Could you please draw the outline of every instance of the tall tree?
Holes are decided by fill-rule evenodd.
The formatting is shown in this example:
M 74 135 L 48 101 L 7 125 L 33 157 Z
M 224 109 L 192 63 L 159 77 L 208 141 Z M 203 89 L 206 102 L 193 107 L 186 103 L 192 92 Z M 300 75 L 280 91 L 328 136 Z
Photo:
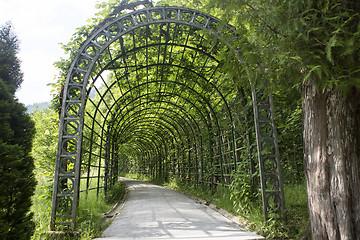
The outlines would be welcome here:
M 0 133 L 1 131 L 0 140 L 0 239 L 29 239 L 33 233 L 34 225 L 32 221 L 32 214 L 29 212 L 31 204 L 31 197 L 34 191 L 35 183 L 33 172 L 34 167 L 33 160 L 30 154 L 32 146 L 32 141 L 34 134 L 34 125 L 29 116 L 25 114 L 26 110 L 23 104 L 18 103 L 14 95 L 15 91 L 20 85 L 22 81 L 22 74 L 20 70 L 20 62 L 16 55 L 18 51 L 19 45 L 17 38 L 12 32 L 10 24 L 7 24 L 0 29 Z
M 242 31 L 246 30 L 248 43 L 246 47 L 239 47 L 242 51 L 242 57 L 248 64 L 252 80 L 260 77 L 272 82 L 273 88 L 284 89 L 296 86 L 302 89 L 304 157 L 305 175 L 307 183 L 308 200 L 312 235 L 312 239 L 357 239 L 360 235 L 360 87 L 360 69 L 358 63 L 360 59 L 360 43 L 359 39 L 360 31 L 360 2 L 352 0 L 341 1 L 323 0 L 296 0 L 278 1 L 244 0 L 232 1 L 210 1 L 211 5 L 223 10 L 224 15 Z
M 313 38 L 308 42 L 313 52 L 321 50 L 322 54 L 316 54 L 320 59 L 314 61 L 313 68 L 319 67 L 319 72 L 315 75 L 309 75 L 308 81 L 304 81 L 302 85 L 303 98 L 304 158 L 311 226 L 313 239 L 357 239 L 360 235 L 360 133 L 359 129 L 360 123 L 360 77 L 359 73 L 360 47 L 359 41 L 360 27 L 359 23 L 360 19 L 359 15 L 360 5 L 354 1 L 326 1 L 313 4 L 312 9 L 317 10 L 314 17 L 320 29 L 309 35 Z M 316 39 L 320 39 L 321 43 L 315 43 Z

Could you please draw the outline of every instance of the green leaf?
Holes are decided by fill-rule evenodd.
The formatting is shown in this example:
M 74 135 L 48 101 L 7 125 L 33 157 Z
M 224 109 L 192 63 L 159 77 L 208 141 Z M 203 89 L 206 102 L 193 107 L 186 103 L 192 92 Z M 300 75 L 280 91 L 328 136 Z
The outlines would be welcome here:
M 313 72 L 317 72 L 320 77 L 321 75 L 321 66 L 319 65 L 315 65 L 317 66 L 312 66 L 308 73 L 306 75 L 304 79 L 302 80 L 305 82 L 307 82 L 310 77 L 311 76 Z
M 334 61 L 332 55 L 332 48 L 336 46 L 337 42 L 337 39 L 335 34 L 334 36 L 332 36 L 326 45 L 325 52 L 326 52 L 326 56 L 329 62 L 330 61 L 333 65 L 334 63 Z

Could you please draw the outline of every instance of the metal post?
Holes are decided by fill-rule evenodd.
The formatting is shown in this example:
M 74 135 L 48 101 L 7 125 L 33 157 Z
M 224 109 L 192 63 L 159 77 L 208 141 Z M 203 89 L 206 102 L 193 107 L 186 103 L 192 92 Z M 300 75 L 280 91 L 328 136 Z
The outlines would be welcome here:
M 267 92 L 263 89 L 256 91 L 254 86 L 252 84 L 252 94 L 254 114 L 255 125 L 257 144 L 260 174 L 262 195 L 264 217 L 265 221 L 269 219 L 269 214 L 279 212 L 285 208 L 284 196 L 281 172 L 281 169 L 277 136 L 275 123 L 273 118 L 274 112 L 271 92 Z

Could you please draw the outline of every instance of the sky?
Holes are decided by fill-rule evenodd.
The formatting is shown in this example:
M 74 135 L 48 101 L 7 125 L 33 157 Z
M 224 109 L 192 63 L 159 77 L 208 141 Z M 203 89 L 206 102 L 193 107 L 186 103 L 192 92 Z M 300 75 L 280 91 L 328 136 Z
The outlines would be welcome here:
M 21 68 L 24 75 L 24 80 L 20 89 L 16 92 L 16 96 L 20 102 L 26 105 L 37 103 L 51 101 L 51 87 L 46 85 L 55 81 L 55 77 L 58 72 L 53 65 L 54 62 L 60 60 L 61 57 L 66 57 L 59 43 L 67 43 L 77 28 L 87 24 L 88 19 L 94 17 L 98 11 L 95 7 L 96 3 L 104 1 L 98 0 L 0 0 L 0 26 L 4 25 L 7 21 L 11 21 L 14 28 L 15 33 L 20 41 L 20 51 L 18 55 L 21 61 Z

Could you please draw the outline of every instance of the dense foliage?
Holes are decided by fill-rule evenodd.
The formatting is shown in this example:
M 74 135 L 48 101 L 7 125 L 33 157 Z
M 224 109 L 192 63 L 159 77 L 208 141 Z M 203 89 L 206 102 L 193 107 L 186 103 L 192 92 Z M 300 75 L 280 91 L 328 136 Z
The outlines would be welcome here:
M 34 166 L 33 159 L 30 154 L 32 146 L 32 141 L 34 134 L 34 124 L 26 113 L 26 109 L 23 104 L 18 103 L 14 95 L 16 90 L 20 85 L 22 81 L 22 73 L 20 69 L 20 62 L 17 56 L 19 45 L 18 41 L 11 29 L 11 24 L 6 24 L 0 28 L 0 133 L 1 131 L 0 140 L 0 239 L 29 239 L 34 230 L 34 224 L 32 220 L 32 215 L 29 211 L 31 206 L 31 197 L 34 191 L 36 183 L 33 172 Z
M 35 167 L 35 176 L 38 183 L 35 190 L 35 193 L 32 199 L 33 204 L 31 209 L 34 214 L 34 219 L 36 230 L 32 236 L 32 239 L 45 239 L 49 238 L 48 232 L 49 228 L 51 208 L 51 199 L 53 187 L 53 179 L 55 164 L 58 136 L 58 114 L 52 109 L 48 107 L 39 107 L 35 106 L 31 116 L 35 124 L 36 132 L 33 143 L 34 146 L 31 153 L 34 159 Z M 110 207 L 102 196 L 97 196 L 96 192 L 92 192 L 86 196 L 81 193 L 80 206 L 78 217 L 78 227 L 81 231 L 80 239 L 91 239 L 98 236 L 107 224 L 103 218 L 103 213 L 108 211 Z M 121 196 L 118 191 L 113 191 L 117 197 Z
M 33 202 L 32 211 L 34 214 L 34 221 L 36 225 L 36 230 L 33 236 L 33 239 L 41 239 L 45 232 L 49 227 L 51 207 L 51 198 L 53 186 L 53 176 L 58 136 L 58 115 L 52 110 L 46 107 L 42 108 L 35 106 L 31 115 L 32 119 L 35 123 L 36 134 L 35 134 L 33 142 L 33 149 L 31 153 L 34 159 L 35 169 L 35 176 L 38 183 L 36 187 L 34 196 L 33 197 Z
M 310 79 L 315 79 L 316 84 L 320 89 L 339 87 L 344 93 L 349 91 L 354 86 L 359 88 L 359 71 L 355 62 L 359 55 L 359 38 L 360 30 L 358 26 L 359 18 L 359 4 L 355 1 L 315 1 L 311 0 L 301 1 L 296 0 L 280 1 L 238 0 L 240 1 L 211 1 L 207 7 L 214 7 L 221 10 L 221 15 L 240 29 L 243 33 L 244 29 L 248 32 L 247 39 L 251 46 L 245 54 L 245 59 L 255 63 L 250 74 L 259 76 L 276 83 L 276 90 L 281 86 L 286 87 L 300 86 L 301 82 L 306 82 Z

